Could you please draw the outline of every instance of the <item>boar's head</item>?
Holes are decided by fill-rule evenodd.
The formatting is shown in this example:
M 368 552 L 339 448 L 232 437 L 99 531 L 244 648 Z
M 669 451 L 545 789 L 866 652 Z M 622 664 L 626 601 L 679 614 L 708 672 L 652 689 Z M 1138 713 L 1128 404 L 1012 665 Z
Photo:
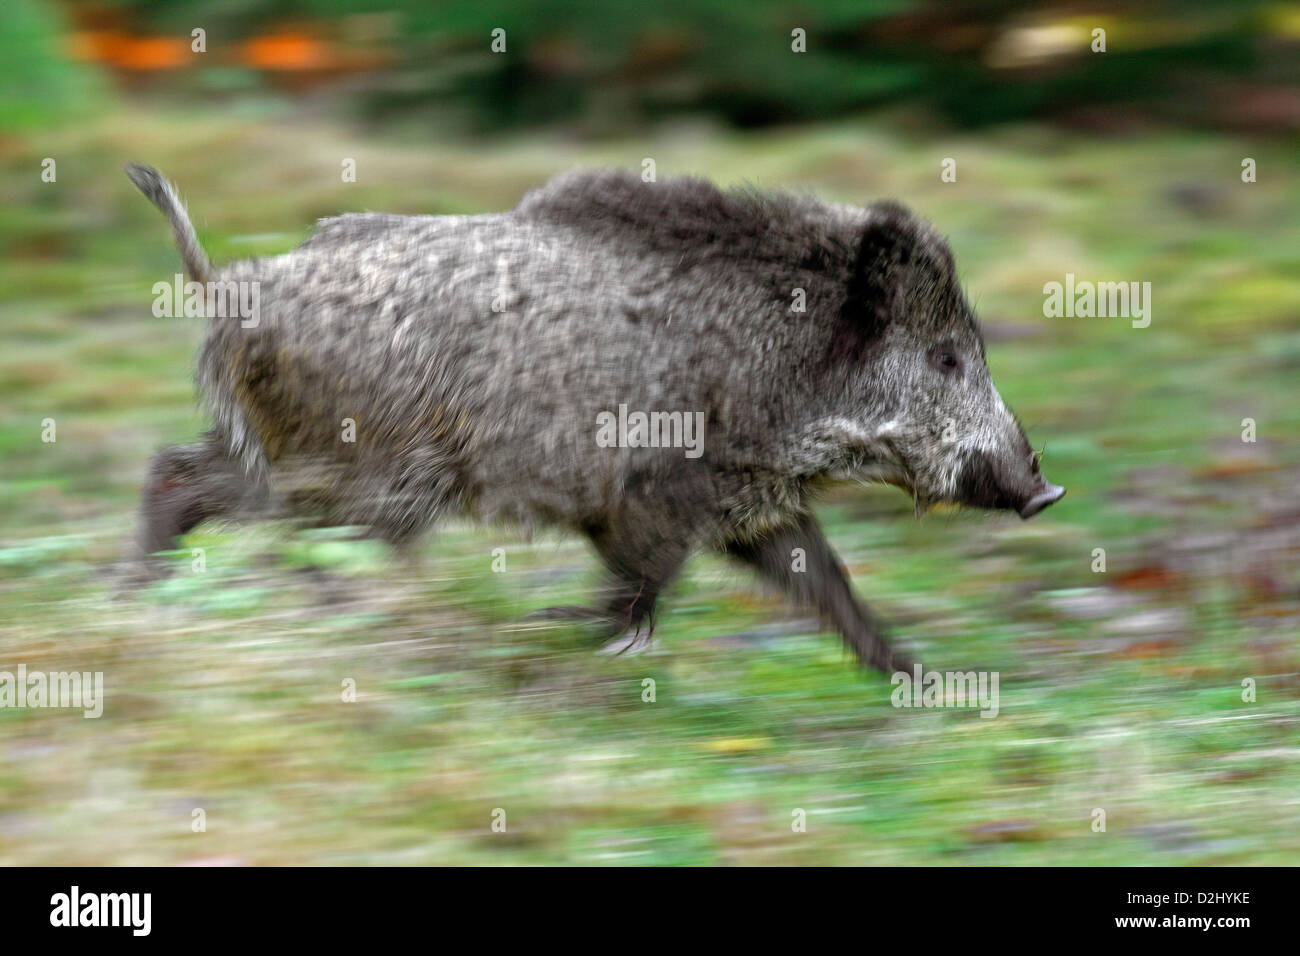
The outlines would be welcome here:
M 852 408 L 848 416 L 860 441 L 857 460 L 860 472 L 910 490 L 919 505 L 942 501 L 983 508 L 1011 510 L 1028 519 L 1061 498 L 1066 490 L 1046 480 L 1024 431 L 995 388 L 987 365 L 981 332 L 956 277 L 952 254 L 943 238 L 896 203 L 882 202 L 868 207 L 842 308 L 835 321 L 832 349 L 839 367 L 851 370 L 844 394 Z

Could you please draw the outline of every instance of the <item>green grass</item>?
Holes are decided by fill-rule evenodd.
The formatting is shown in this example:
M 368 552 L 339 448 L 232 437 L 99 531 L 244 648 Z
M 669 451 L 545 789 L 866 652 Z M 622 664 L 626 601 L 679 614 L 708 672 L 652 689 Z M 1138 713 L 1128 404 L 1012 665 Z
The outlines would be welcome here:
M 1280 147 L 1181 134 L 1101 140 L 1025 126 L 974 139 L 925 134 L 892 119 L 762 134 L 701 136 L 668 129 L 639 141 L 578 145 L 539 137 L 463 146 L 406 141 L 283 117 L 239 123 L 212 114 L 111 111 L 93 123 L 20 142 L 3 159 L 0 248 L 0 669 L 104 671 L 108 703 L 99 721 L 69 711 L 0 709 L 0 863 L 481 863 L 1280 864 L 1300 860 L 1297 518 L 1299 514 L 1300 204 L 1296 160 Z M 202 526 L 185 543 L 204 550 L 206 571 L 194 574 L 190 549 L 172 555 L 178 573 L 138 594 L 117 599 L 109 570 L 129 531 L 143 465 L 156 445 L 190 439 L 204 426 L 188 383 L 200 327 L 149 315 L 150 285 L 178 268 L 164 223 L 119 172 L 124 160 L 150 161 L 179 182 L 214 258 L 265 254 L 293 247 L 316 217 L 359 208 L 433 214 L 508 208 L 526 188 L 573 164 L 636 164 L 649 155 L 668 173 L 806 187 L 843 202 L 898 195 L 950 233 L 965 282 L 989 326 L 1012 329 L 988 344 L 991 370 L 1069 496 L 1036 521 L 943 511 L 917 519 L 895 490 L 843 488 L 820 511 L 859 589 L 930 669 L 1000 671 L 1001 712 L 893 709 L 887 680 L 856 671 L 838 644 L 735 567 L 698 557 L 662 602 L 656 651 L 629 659 L 592 654 L 576 630 L 517 623 L 530 608 L 581 600 L 597 574 L 582 542 L 455 525 L 439 530 L 410 562 L 340 532 L 295 532 L 286 526 Z M 1123 320 L 1043 319 L 1041 285 L 1071 271 L 1081 278 L 1153 282 L 1152 327 L 1134 331 Z M 1215 197 L 1210 210 L 1179 203 L 1176 186 L 1191 182 Z M 60 158 L 56 185 L 30 174 L 46 154 Z M 1260 161 L 1260 184 L 1237 181 L 1241 155 Z M 938 181 L 942 157 L 958 158 L 959 183 Z M 359 183 L 339 182 L 341 157 L 358 159 Z M 1242 418 L 1256 419 L 1259 443 L 1239 442 Z M 1258 702 L 1240 700 L 1245 677 L 1258 680 Z M 1106 549 L 1107 573 L 1092 573 L 1093 548 Z M 40 441 L 44 418 L 57 421 L 57 443 Z M 507 550 L 505 573 L 490 571 L 495 547 Z M 193 809 L 205 809 L 207 832 L 191 832 Z M 806 811 L 807 833 L 791 832 L 793 811 Z M 1094 809 L 1107 812 L 1106 833 L 1091 830 Z M 490 828 L 497 807 L 507 814 L 504 834 Z M 357 701 L 342 702 L 343 681 L 355 681 Z

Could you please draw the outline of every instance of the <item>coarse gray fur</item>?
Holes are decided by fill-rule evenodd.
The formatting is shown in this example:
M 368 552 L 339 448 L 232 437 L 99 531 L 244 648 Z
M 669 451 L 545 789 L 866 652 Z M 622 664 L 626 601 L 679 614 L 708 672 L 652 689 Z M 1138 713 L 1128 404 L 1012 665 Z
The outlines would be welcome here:
M 610 584 L 599 607 L 555 611 L 602 620 L 605 634 L 652 624 L 655 599 L 693 550 L 705 546 L 733 555 L 824 615 L 865 663 L 886 671 L 906 665 L 857 598 L 809 510 L 818 488 L 837 478 L 864 478 L 897 484 L 923 503 L 948 501 L 1034 513 L 1064 493 L 1039 476 L 1036 456 L 991 382 L 978 325 L 957 282 L 948 245 L 928 226 L 891 201 L 858 207 L 745 189 L 725 191 L 691 177 L 650 183 L 620 170 L 561 175 L 505 213 L 469 216 L 346 215 L 322 221 L 314 235 L 287 255 L 211 268 L 171 186 L 151 169 L 136 166 L 130 177 L 169 216 L 189 272 L 212 281 L 257 282 L 261 309 L 256 323 L 211 316 L 197 378 L 215 426 L 202 443 L 160 451 L 146 486 L 140 543 L 143 553 L 169 547 L 174 537 L 207 517 L 286 511 L 326 523 L 364 525 L 400 545 L 450 512 L 524 527 L 557 526 L 588 534 L 609 573 Z M 703 454 L 691 459 L 679 448 L 601 447 L 597 441 L 598 414 L 628 409 L 704 414 Z M 344 441 L 347 419 L 355 422 L 355 441 Z

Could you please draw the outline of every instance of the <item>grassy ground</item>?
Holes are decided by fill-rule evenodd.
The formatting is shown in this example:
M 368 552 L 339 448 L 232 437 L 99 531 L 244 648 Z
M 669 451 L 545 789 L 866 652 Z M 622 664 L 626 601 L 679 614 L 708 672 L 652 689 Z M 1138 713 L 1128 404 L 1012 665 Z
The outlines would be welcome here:
M 113 111 L 87 127 L 0 144 L 0 669 L 104 671 L 108 703 L 99 721 L 72 711 L 0 709 L 0 863 L 697 863 L 1272 864 L 1300 862 L 1300 581 L 1296 560 L 1300 514 L 1300 167 L 1283 148 L 1168 133 L 1110 141 L 1028 127 L 970 140 L 916 132 L 901 120 L 742 136 L 680 126 L 635 142 L 585 146 L 534 138 L 467 148 L 283 117 L 273 110 L 240 117 Z M 123 160 L 152 162 L 179 181 L 214 259 L 285 251 L 316 218 L 349 209 L 460 213 L 509 207 L 526 188 L 571 165 L 637 164 L 647 155 L 670 172 L 809 188 L 847 202 L 895 194 L 948 231 L 988 333 L 991 370 L 1069 497 L 1035 521 L 943 511 L 916 520 L 898 491 L 848 488 L 825 501 L 821 515 L 863 594 L 931 669 L 1000 671 L 1001 712 L 893 709 L 887 680 L 855 671 L 835 640 L 724 562 L 700 557 L 663 601 L 656 651 L 630 659 L 591 654 L 572 630 L 516 624 L 529 608 L 581 600 L 596 566 L 581 542 L 454 525 L 438 532 L 412 563 L 335 532 L 205 525 L 186 542 L 206 554 L 202 574 L 179 552 L 173 577 L 129 599 L 114 599 L 108 570 L 128 533 L 143 465 L 155 445 L 191 439 L 203 426 L 188 378 L 201 329 L 192 320 L 152 318 L 150 285 L 178 268 L 164 223 L 119 172 Z M 1041 286 L 1069 271 L 1084 279 L 1152 281 L 1154 318 L 1146 330 L 1119 319 L 1043 319 Z M 1245 155 L 1259 161 L 1259 184 L 1238 181 Z M 341 158 L 357 158 L 359 182 L 340 183 Z M 57 158 L 58 183 L 40 183 L 39 161 Z M 939 182 L 939 162 L 957 158 L 958 183 Z M 1242 418 L 1256 420 L 1258 442 L 1241 442 Z M 1242 679 L 1257 680 L 1257 701 L 1242 702 Z M 56 420 L 57 442 L 40 441 L 44 418 Z M 507 550 L 504 574 L 490 571 L 496 547 Z M 806 810 L 807 832 L 791 832 L 794 810 Z M 1095 548 L 1106 549 L 1106 573 L 1092 571 Z M 206 832 L 191 831 L 194 809 L 205 810 Z M 357 701 L 341 700 L 343 681 L 355 681 Z

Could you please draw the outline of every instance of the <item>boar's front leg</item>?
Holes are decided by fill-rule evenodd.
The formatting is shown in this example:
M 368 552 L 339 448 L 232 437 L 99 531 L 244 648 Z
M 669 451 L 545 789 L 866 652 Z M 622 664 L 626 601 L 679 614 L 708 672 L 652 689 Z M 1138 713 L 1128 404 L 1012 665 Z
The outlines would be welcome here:
M 679 520 L 679 514 L 664 518 L 660 501 L 625 501 L 618 513 L 587 525 L 587 533 L 606 570 L 606 582 L 593 607 L 546 607 L 527 616 L 530 620 L 576 620 L 591 624 L 599 641 L 626 635 L 627 643 L 619 652 L 643 648 L 653 636 L 656 601 L 662 590 L 678 573 L 695 543 L 700 520 Z M 608 646 L 623 645 L 621 638 Z
M 813 607 L 840 632 L 863 666 L 869 666 L 886 674 L 912 670 L 912 663 L 906 656 L 890 647 L 873 615 L 853 594 L 847 574 L 813 516 L 805 513 L 791 523 L 751 538 L 735 538 L 726 543 L 723 551 L 758 570 L 762 577 L 778 586 L 799 604 Z M 796 549 L 802 549 L 802 562 L 796 563 Z

